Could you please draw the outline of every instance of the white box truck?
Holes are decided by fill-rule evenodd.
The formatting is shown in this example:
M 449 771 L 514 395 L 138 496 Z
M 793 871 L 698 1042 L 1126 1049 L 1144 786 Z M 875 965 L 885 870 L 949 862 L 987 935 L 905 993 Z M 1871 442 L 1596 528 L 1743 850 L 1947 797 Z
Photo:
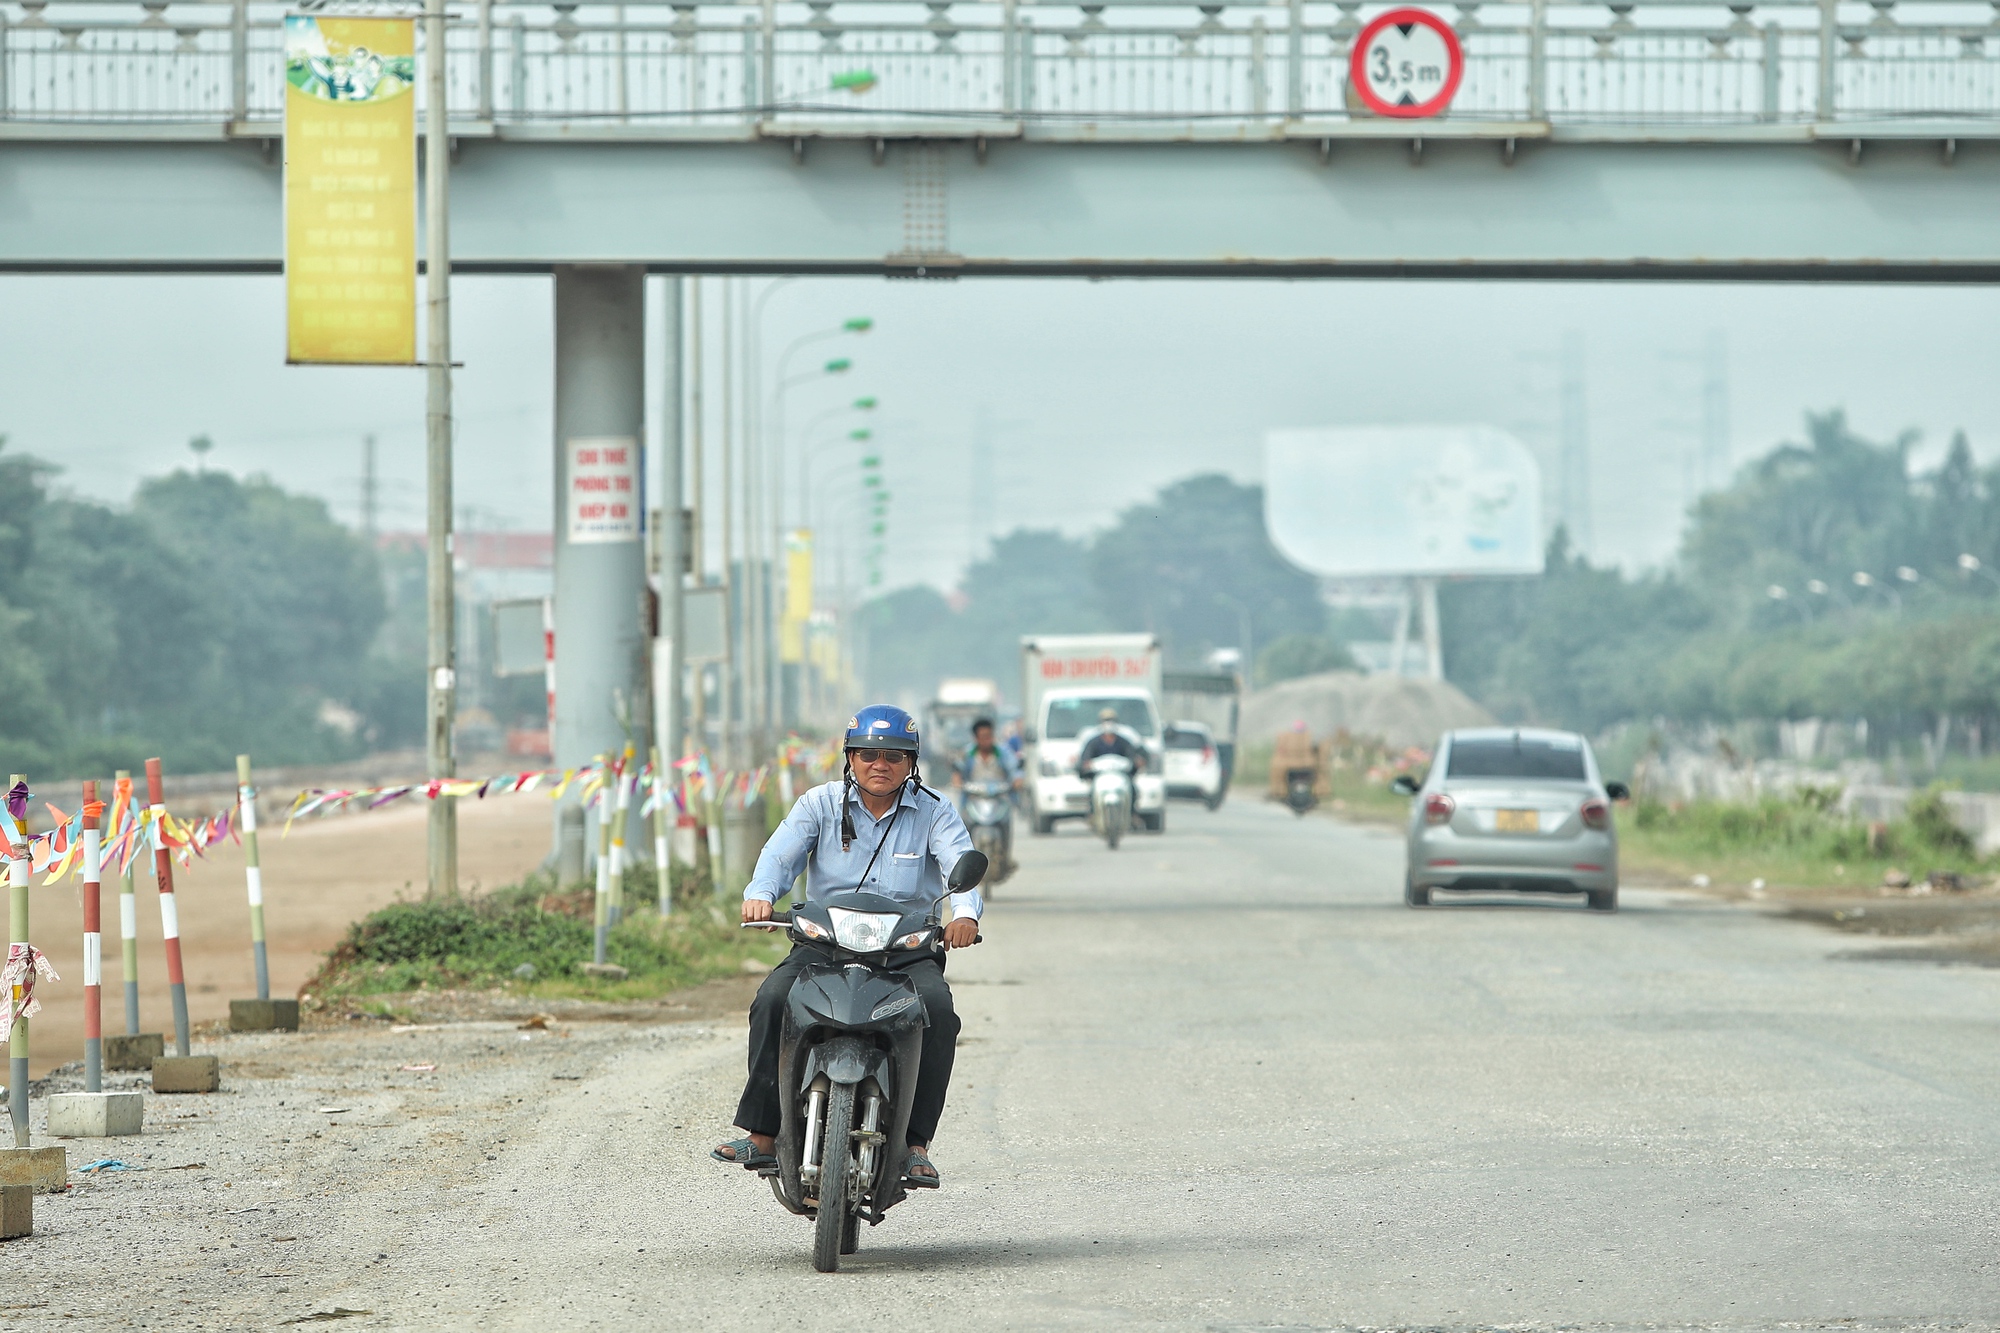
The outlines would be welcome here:
M 1077 754 L 1104 707 L 1115 709 L 1121 722 L 1143 737 L 1149 756 L 1147 771 L 1134 781 L 1135 826 L 1155 832 L 1164 831 L 1166 805 L 1159 703 L 1164 658 L 1157 637 L 1151 634 L 1027 635 L 1022 639 L 1024 763 L 1034 832 L 1050 833 L 1059 820 L 1088 817 L 1089 787 L 1076 771 Z

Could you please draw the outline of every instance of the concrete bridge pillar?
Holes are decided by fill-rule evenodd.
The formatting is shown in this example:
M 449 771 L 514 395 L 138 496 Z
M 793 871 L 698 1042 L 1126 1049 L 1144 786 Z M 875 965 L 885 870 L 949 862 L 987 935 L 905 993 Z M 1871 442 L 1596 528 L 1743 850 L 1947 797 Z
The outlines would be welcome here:
M 646 585 L 643 536 L 642 449 L 644 434 L 644 271 L 638 266 L 566 265 L 555 267 L 554 538 L 555 763 L 566 769 L 623 747 L 629 726 L 640 757 L 648 753 L 648 713 L 646 648 L 640 610 Z M 557 870 L 566 883 L 582 877 L 583 866 L 572 864 L 559 837 Z

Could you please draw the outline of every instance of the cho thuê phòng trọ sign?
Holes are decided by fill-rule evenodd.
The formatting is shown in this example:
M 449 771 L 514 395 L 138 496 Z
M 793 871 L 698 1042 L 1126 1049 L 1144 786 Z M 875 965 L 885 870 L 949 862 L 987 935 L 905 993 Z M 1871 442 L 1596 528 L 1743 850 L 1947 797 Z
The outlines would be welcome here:
M 291 15 L 285 18 L 285 118 L 284 163 L 287 359 L 288 363 L 415 364 L 417 256 L 414 24 L 412 20 Z

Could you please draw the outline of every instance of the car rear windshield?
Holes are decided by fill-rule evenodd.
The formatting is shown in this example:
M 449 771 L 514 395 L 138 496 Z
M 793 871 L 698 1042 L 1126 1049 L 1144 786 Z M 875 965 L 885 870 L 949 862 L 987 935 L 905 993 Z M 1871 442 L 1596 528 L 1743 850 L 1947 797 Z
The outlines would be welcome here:
M 1581 742 L 1568 739 L 1554 740 L 1516 737 L 1461 739 L 1452 741 L 1446 778 L 1496 778 L 1583 781 L 1586 777 Z
M 1171 750 L 1201 751 L 1208 747 L 1210 741 L 1204 733 L 1190 729 L 1169 727 L 1164 734 L 1164 747 Z
M 1073 740 L 1084 732 L 1097 729 L 1099 712 L 1108 707 L 1116 711 L 1118 723 L 1135 731 L 1144 737 L 1154 736 L 1156 728 L 1152 710 L 1146 698 L 1128 697 L 1075 697 L 1050 700 L 1044 737 L 1053 740 Z

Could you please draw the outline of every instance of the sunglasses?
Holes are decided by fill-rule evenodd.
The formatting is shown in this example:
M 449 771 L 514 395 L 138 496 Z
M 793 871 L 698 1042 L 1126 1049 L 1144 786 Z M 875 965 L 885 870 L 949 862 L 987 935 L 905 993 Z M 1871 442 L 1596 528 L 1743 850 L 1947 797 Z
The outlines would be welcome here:
M 900 763 L 907 757 L 907 752 L 900 750 L 872 748 L 854 748 L 847 752 L 855 764 L 872 764 L 885 762 Z

